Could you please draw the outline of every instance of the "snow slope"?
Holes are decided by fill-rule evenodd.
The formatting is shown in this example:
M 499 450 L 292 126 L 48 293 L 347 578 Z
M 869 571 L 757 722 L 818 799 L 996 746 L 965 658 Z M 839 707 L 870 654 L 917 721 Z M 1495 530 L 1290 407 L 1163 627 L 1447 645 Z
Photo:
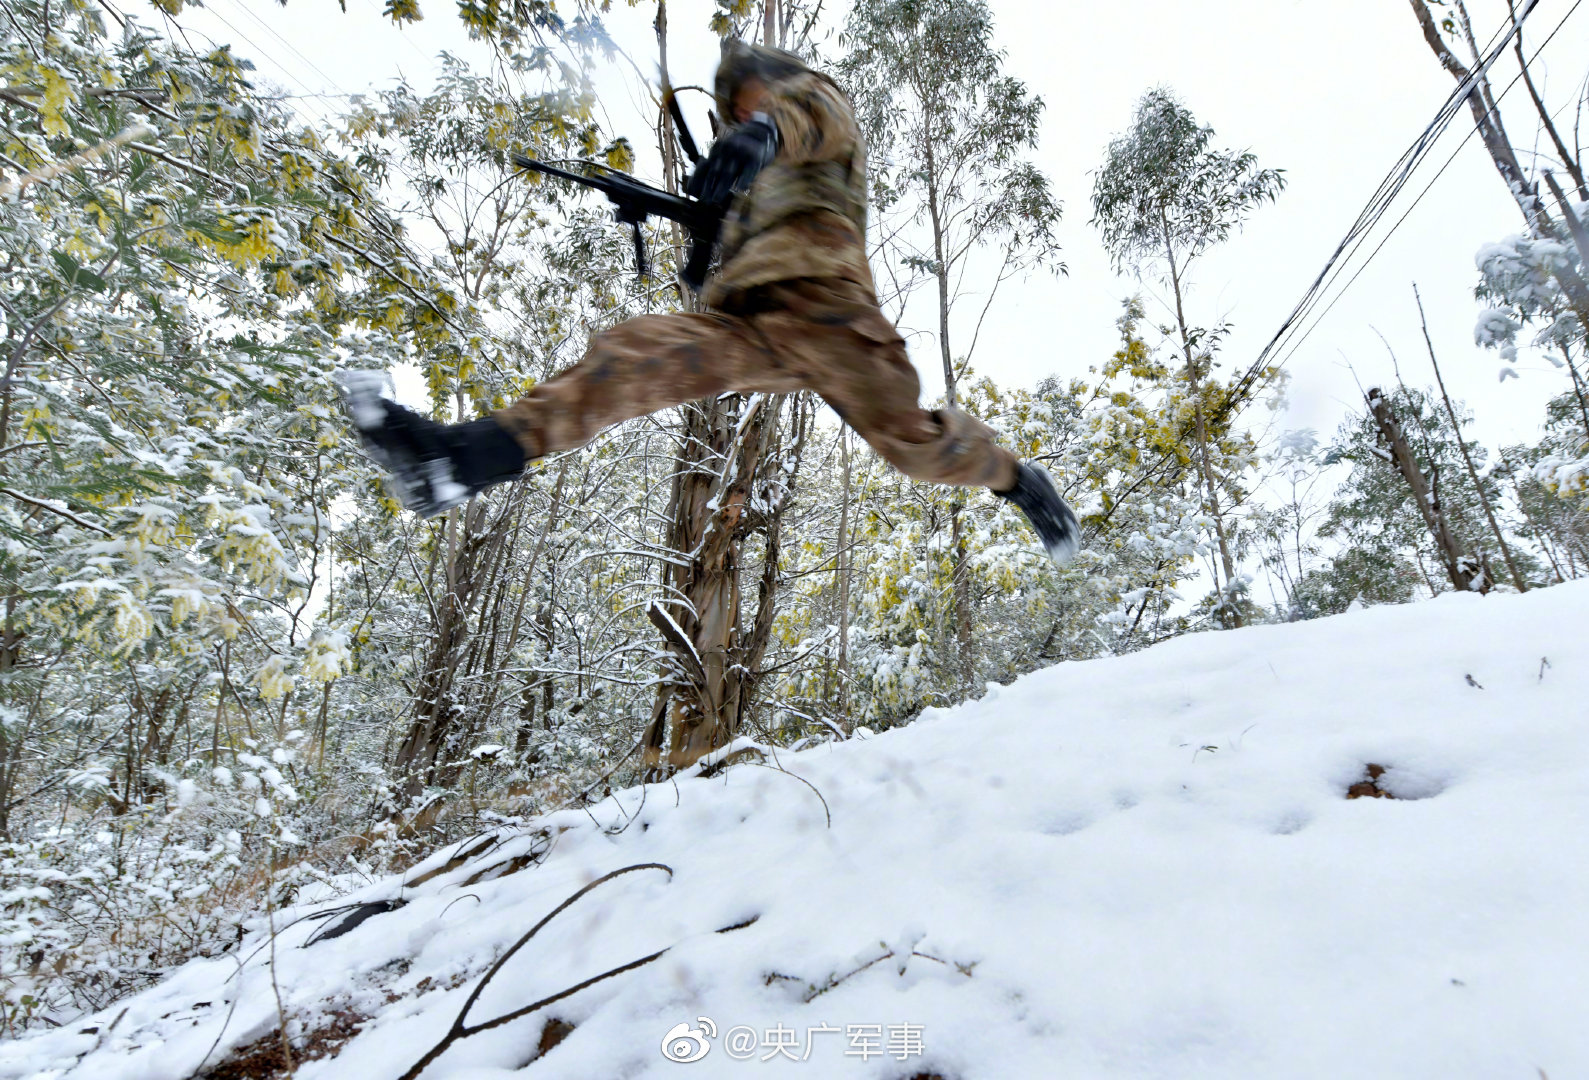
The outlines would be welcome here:
M 781 769 L 738 765 L 714 777 L 628 790 L 594 807 L 541 820 L 556 840 L 519 833 L 465 865 L 401 892 L 409 903 L 340 937 L 299 948 L 324 922 L 301 922 L 278 935 L 275 979 L 294 1032 L 323 1029 L 332 1010 L 371 1018 L 335 1057 L 299 1065 L 298 1077 L 395 1080 L 442 1036 L 493 959 L 581 886 L 624 865 L 660 862 L 674 871 L 637 870 L 602 883 L 560 914 L 508 961 L 471 1010 L 483 1021 L 666 947 L 663 957 L 452 1046 L 423 1072 L 430 1079 L 650 1077 L 1081 1078 L 1567 1078 L 1589 1076 L 1589 628 L 1589 582 L 1517 596 L 1455 596 L 1301 624 L 1190 636 L 1131 657 L 1061 665 L 879 737 L 780 756 Z M 171 1080 L 276 1027 L 268 948 L 247 960 L 194 961 L 154 988 L 82 1022 L 0 1048 L 0 1076 Z M 663 1059 L 664 1033 L 711 1019 L 706 1056 L 686 1065 Z M 1388 767 L 1378 783 L 1401 799 L 1343 797 L 1371 762 Z M 464 886 L 481 869 L 535 850 L 538 865 Z M 529 1068 L 548 1017 L 576 1025 Z M 724 1037 L 741 1025 L 757 1044 L 750 1060 L 735 1060 Z M 365 890 L 358 900 L 399 896 L 395 878 Z M 262 921 L 238 955 L 267 940 Z M 451 848 L 407 876 L 444 864 Z

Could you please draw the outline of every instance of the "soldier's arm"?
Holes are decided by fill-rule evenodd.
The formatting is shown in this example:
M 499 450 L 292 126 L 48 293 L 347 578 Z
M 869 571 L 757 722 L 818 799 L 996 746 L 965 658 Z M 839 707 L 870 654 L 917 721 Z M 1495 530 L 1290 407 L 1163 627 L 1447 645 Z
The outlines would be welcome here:
M 767 89 L 754 106 L 755 110 L 766 113 L 778 130 L 780 143 L 778 158 L 789 163 L 799 163 L 849 159 L 860 137 L 849 102 L 841 91 L 827 79 L 814 73 L 806 73 L 779 82 Z

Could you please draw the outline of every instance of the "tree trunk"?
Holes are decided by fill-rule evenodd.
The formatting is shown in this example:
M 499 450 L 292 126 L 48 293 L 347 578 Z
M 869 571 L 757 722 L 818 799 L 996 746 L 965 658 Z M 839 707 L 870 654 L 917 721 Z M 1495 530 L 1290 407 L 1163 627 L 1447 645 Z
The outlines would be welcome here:
M 847 428 L 840 428 L 840 443 L 842 470 L 842 487 L 836 571 L 838 578 L 838 706 L 846 734 L 853 732 L 853 725 L 849 712 L 849 691 L 850 679 L 848 645 L 850 602 L 850 533 L 848 516 L 852 497 L 851 490 L 852 471 Z
M 687 411 L 685 438 L 678 456 L 669 515 L 672 525 L 668 546 L 677 556 L 665 571 L 666 594 L 650 606 L 650 619 L 662 634 L 669 654 L 668 676 L 660 686 L 644 741 L 647 772 L 654 778 L 687 766 L 736 738 L 745 715 L 776 602 L 780 501 L 760 524 L 768 536 L 756 622 L 750 635 L 742 632 L 740 621 L 742 546 L 752 523 L 745 519 L 758 469 L 777 437 L 783 396 L 742 398 L 737 396 L 693 405 Z
M 758 667 L 776 608 L 781 500 L 772 503 L 765 520 L 754 522 L 767 536 L 757 616 L 748 635 L 740 625 L 743 541 L 752 529 L 747 510 L 759 467 L 776 443 L 784 397 L 725 395 L 685 407 L 684 436 L 675 461 L 673 487 L 668 507 L 669 533 L 667 545 L 676 555 L 663 571 L 664 595 L 652 604 L 648 615 L 663 637 L 668 662 L 642 742 L 647 778 L 655 779 L 684 767 L 733 740 L 748 709 Z M 671 117 L 664 108 L 660 128 L 667 190 L 678 192 L 680 171 Z M 666 2 L 660 0 L 656 22 L 662 82 L 668 86 Z M 676 265 L 685 265 L 684 237 L 676 227 L 673 234 Z M 764 28 L 772 26 L 776 10 L 770 2 L 764 12 Z M 681 288 L 688 309 L 697 310 L 697 301 Z
M 1552 116 L 1543 101 L 1532 78 L 1524 51 L 1523 38 L 1520 28 L 1515 36 L 1514 47 L 1521 75 L 1541 123 L 1556 149 L 1562 163 L 1572 177 L 1581 198 L 1589 201 L 1589 188 L 1580 164 L 1566 146 Z M 1515 23 L 1517 14 L 1512 0 L 1508 0 L 1508 8 Z
M 1516 156 L 1505 130 L 1486 74 L 1471 72 L 1451 51 L 1441 36 L 1440 29 L 1425 0 L 1409 0 L 1426 42 L 1440 63 L 1459 84 L 1473 82 L 1466 98 L 1478 131 L 1494 163 L 1531 227 L 1537 224 L 1536 214 L 1543 208 L 1534 185 L 1530 183 Z M 1465 20 L 1466 13 L 1464 8 L 1460 13 Z
M 953 597 L 952 614 L 957 646 L 954 668 L 956 678 L 963 688 L 968 689 L 974 672 L 968 556 L 962 518 L 965 503 L 962 491 L 957 488 L 953 493 L 950 508 L 951 537 L 954 560 L 951 573 Z M 929 140 L 924 148 L 927 163 L 928 207 L 933 237 L 936 281 L 938 296 L 939 347 L 945 382 L 945 401 L 950 408 L 957 406 L 957 392 L 949 330 L 950 299 L 949 292 L 949 270 L 945 255 L 945 234 L 932 144 Z
M 1222 620 L 1228 628 L 1239 628 L 1245 622 L 1240 608 L 1234 604 L 1232 593 L 1236 576 L 1219 503 L 1217 485 L 1210 461 L 1208 433 L 1201 400 L 1199 375 L 1190 340 L 1190 335 L 1184 313 L 1179 274 L 1166 221 L 1164 237 L 1175 301 L 1178 327 L 1188 374 L 1189 387 L 1193 402 L 1195 428 L 1201 477 L 1205 487 L 1225 578 L 1225 585 L 1220 588 L 1216 575 L 1216 588 L 1221 598 Z
M 1484 581 L 1478 561 L 1464 555 L 1461 544 L 1450 530 L 1444 511 L 1423 475 L 1401 428 L 1380 389 L 1375 387 L 1367 390 L 1366 399 L 1383 438 L 1390 447 L 1393 464 L 1409 486 L 1414 501 L 1439 552 L 1453 586 L 1457 591 L 1473 591 L 1476 581 L 1482 583 L 1476 591 L 1487 591 L 1488 583 Z
M 1557 539 L 1553 530 L 1538 521 L 1530 511 L 1521 485 L 1514 476 L 1514 491 L 1519 508 L 1535 534 L 1540 547 L 1547 557 L 1558 584 L 1563 583 L 1566 579 L 1563 575 L 1562 570 L 1554 549 Z
M 1530 182 L 1516 155 L 1505 129 L 1487 75 L 1472 72 L 1454 56 L 1441 37 L 1439 27 L 1425 0 L 1409 0 L 1427 43 L 1443 67 L 1461 84 L 1473 79 L 1467 99 L 1477 129 L 1494 165 L 1533 233 L 1564 242 L 1568 239 L 1551 217 L 1536 185 Z M 1589 287 L 1579 270 L 1569 267 L 1554 272 L 1582 326 L 1589 327 Z M 1466 9 L 1459 3 L 1460 16 L 1466 20 Z
M 0 723 L 0 841 L 10 840 L 9 819 L 9 811 L 20 757 L 21 739 L 13 744 L 10 731 L 6 723 Z
M 951 407 L 956 405 L 957 399 L 948 324 L 950 308 L 948 269 L 945 258 L 945 240 L 932 142 L 928 140 L 923 149 L 926 158 L 928 206 L 934 246 L 935 272 L 938 296 L 939 347 L 945 382 L 945 401 Z
M 1586 395 L 1584 383 L 1572 359 L 1570 350 L 1565 342 L 1559 341 L 1557 343 L 1569 372 L 1575 395 L 1580 411 L 1580 418 L 1583 424 L 1583 445 L 1589 445 L 1589 399 Z
M 1414 289 L 1418 304 L 1423 333 L 1447 414 L 1450 421 L 1469 476 L 1493 534 L 1499 546 L 1515 586 L 1520 593 L 1527 591 L 1527 586 L 1494 515 L 1490 502 L 1462 436 L 1458 418 L 1443 382 L 1443 377 L 1432 346 L 1422 305 L 1415 285 Z
M 469 617 L 487 577 L 495 545 L 508 520 L 503 514 L 493 528 L 485 528 L 486 503 L 476 500 L 451 514 L 449 546 L 445 567 L 446 588 L 435 600 L 435 620 L 425 666 L 419 680 L 414 717 L 397 752 L 394 769 L 403 779 L 402 793 L 409 798 L 419 795 L 428 784 L 450 784 L 453 770 L 441 758 L 442 749 L 455 737 L 457 723 L 464 710 L 455 693 L 454 684 L 470 642 Z M 455 533 L 461 527 L 463 535 L 460 540 Z
M 970 579 L 963 498 L 957 488 L 950 507 L 951 521 L 951 539 L 954 556 L 952 571 L 953 615 L 957 648 L 956 653 L 955 674 L 960 685 L 967 691 L 971 691 L 976 671 L 976 667 L 973 645 Z
M 1580 266 L 1589 267 L 1589 235 L 1581 221 L 1568 203 L 1565 194 L 1550 170 L 1543 171 L 1544 178 L 1558 204 L 1572 240 L 1580 255 Z

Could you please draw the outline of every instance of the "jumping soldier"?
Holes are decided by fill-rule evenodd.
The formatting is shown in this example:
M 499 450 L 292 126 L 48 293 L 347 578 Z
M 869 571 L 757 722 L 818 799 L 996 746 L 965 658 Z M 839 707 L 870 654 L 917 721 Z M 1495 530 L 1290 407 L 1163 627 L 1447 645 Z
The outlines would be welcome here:
M 723 392 L 815 391 L 891 465 L 915 480 L 989 488 L 1022 509 L 1056 564 L 1070 559 L 1079 545 L 1078 521 L 1041 467 L 1018 461 L 981 422 L 956 408 L 921 409 L 918 379 L 902 339 L 879 307 L 865 251 L 866 188 L 863 141 L 847 98 L 834 82 L 786 51 L 727 42 L 714 86 L 718 114 L 732 121 L 689 181 L 689 194 L 709 203 L 726 202 L 718 269 L 702 295 L 711 312 L 639 316 L 594 336 L 583 360 L 487 418 L 456 425 L 438 424 L 381 396 L 377 373 L 347 372 L 344 384 L 356 428 L 375 459 L 391 472 L 400 502 L 429 518 L 493 485 L 516 478 L 529 461 L 585 444 L 608 425 Z

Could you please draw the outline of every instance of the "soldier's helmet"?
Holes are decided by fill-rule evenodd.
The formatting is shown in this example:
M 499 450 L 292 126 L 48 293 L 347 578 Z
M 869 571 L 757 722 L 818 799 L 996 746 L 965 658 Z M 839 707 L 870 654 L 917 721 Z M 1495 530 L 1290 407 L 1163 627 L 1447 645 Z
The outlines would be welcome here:
M 718 117 L 726 126 L 734 123 L 732 105 L 734 95 L 743 83 L 753 78 L 768 84 L 808 71 L 808 67 L 795 53 L 771 47 L 753 45 L 736 38 L 724 38 L 721 59 L 714 83 L 714 95 Z

